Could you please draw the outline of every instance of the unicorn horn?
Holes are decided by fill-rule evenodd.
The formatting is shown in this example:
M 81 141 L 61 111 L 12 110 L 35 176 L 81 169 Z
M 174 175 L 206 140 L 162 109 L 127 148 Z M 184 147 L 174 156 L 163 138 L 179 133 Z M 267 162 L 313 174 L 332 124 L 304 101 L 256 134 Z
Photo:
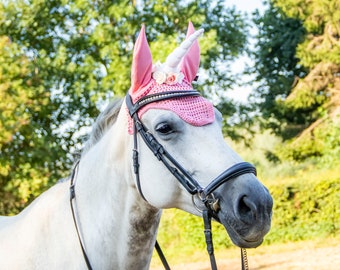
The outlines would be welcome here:
M 167 58 L 165 64 L 165 66 L 169 68 L 171 71 L 175 71 L 182 59 L 186 54 L 195 41 L 201 36 L 204 31 L 204 29 L 199 29 L 192 34 L 180 44 L 180 46 L 175 49 Z

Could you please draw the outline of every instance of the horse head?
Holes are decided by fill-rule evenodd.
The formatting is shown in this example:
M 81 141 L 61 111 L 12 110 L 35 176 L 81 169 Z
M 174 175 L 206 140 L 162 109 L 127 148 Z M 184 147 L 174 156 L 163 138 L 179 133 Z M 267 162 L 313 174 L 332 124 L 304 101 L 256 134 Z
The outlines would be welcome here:
M 222 117 L 212 104 L 193 89 L 192 84 L 197 75 L 200 61 L 200 52 L 197 40 L 204 30 L 195 31 L 193 26 L 190 22 L 186 39 L 174 52 L 169 55 L 164 64 L 157 63 L 153 66 L 151 54 L 143 25 L 135 45 L 131 76 L 131 87 L 125 100 L 129 116 L 128 133 L 134 137 L 134 161 L 131 166 L 136 175 L 134 184 L 143 199 L 156 208 L 178 208 L 201 217 L 201 210 L 209 208 L 214 218 L 223 224 L 233 242 L 240 247 L 256 247 L 261 244 L 265 235 L 270 229 L 273 201 L 267 189 L 256 177 L 256 170 L 249 164 L 244 162 L 225 142 L 221 129 Z

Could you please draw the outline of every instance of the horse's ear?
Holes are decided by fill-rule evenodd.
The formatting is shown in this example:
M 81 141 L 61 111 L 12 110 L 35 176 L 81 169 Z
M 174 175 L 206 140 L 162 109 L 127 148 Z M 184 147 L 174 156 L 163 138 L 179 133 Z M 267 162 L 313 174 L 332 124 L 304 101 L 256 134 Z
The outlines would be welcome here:
M 143 25 L 134 46 L 133 59 L 131 73 L 131 88 L 130 90 L 133 95 L 136 91 L 140 88 L 144 86 L 149 82 L 151 78 L 152 68 L 152 57 L 150 49 L 147 40 L 145 32 L 145 26 Z
M 200 50 L 197 39 L 191 47 L 188 52 L 184 57 L 182 60 L 181 65 L 181 70 L 184 75 L 190 83 L 195 79 L 199 67 L 200 61 Z M 195 32 L 194 26 L 193 26 L 192 22 L 189 22 L 186 38 L 187 38 L 192 34 Z

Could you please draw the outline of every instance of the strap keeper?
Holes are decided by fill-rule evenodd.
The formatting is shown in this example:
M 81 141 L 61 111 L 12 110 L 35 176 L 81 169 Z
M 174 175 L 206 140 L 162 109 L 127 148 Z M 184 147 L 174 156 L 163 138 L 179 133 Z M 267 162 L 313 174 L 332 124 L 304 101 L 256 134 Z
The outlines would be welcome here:
M 133 149 L 133 161 L 134 173 L 137 174 L 139 170 L 139 163 L 138 156 L 139 154 L 137 149 Z
M 74 184 L 70 185 L 70 189 L 69 187 L 70 193 L 70 200 L 73 200 L 75 197 L 75 185 Z

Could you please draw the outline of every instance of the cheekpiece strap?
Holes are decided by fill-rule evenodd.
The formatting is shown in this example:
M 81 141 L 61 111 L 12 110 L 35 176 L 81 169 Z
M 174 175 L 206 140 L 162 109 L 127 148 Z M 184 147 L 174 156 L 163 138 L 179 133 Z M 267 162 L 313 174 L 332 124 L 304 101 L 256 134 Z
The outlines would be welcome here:
M 182 91 L 170 91 L 152 95 L 148 95 L 133 103 L 131 96 L 127 93 L 126 100 L 126 105 L 129 111 L 129 113 L 134 123 L 134 148 L 133 161 L 137 184 L 138 189 L 144 200 L 146 200 L 143 194 L 141 187 L 139 176 L 138 146 L 137 137 L 138 132 L 148 147 L 154 154 L 178 180 L 191 195 L 195 194 L 203 189 L 197 181 L 174 159 L 147 129 L 139 118 L 138 115 L 138 110 L 144 106 L 151 103 L 164 100 L 176 98 L 181 98 L 191 96 L 200 96 L 199 92 L 195 90 L 184 90 Z

